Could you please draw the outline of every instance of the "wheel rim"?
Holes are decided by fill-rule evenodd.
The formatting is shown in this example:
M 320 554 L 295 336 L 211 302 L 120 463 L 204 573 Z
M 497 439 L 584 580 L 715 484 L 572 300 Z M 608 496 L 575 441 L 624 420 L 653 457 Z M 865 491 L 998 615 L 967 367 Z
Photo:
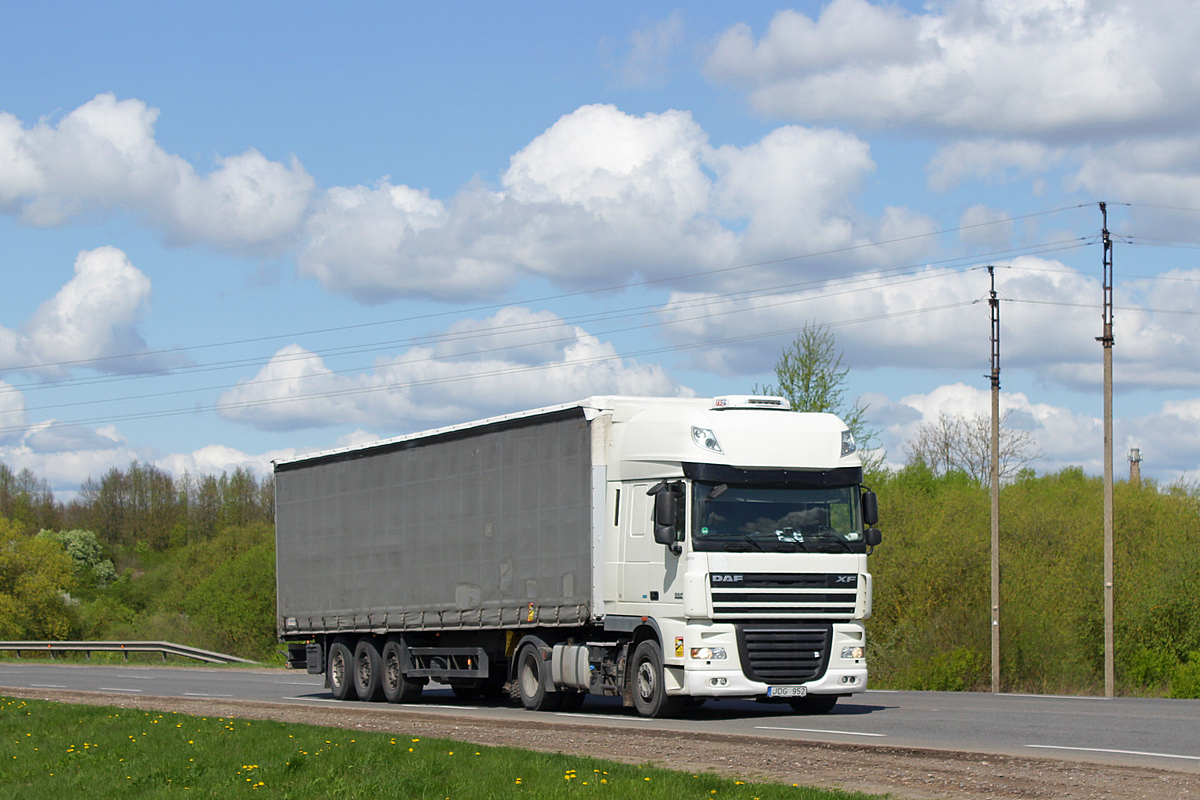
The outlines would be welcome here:
M 343 655 L 340 650 L 335 650 L 330 665 L 330 673 L 331 681 L 334 685 L 339 686 L 343 685 L 345 681 L 346 666 Z
M 388 689 L 393 692 L 399 686 L 401 678 L 399 660 L 394 654 L 389 654 L 386 660 L 384 672 L 384 679 Z
M 540 688 L 541 682 L 535 653 L 527 652 L 521 661 L 520 676 L 520 685 L 523 696 L 529 698 L 535 697 Z
M 637 674 L 638 688 L 638 693 L 640 697 L 644 702 L 649 703 L 653 701 L 656 690 L 656 677 L 653 665 L 647 660 L 643 660 L 638 666 Z
M 368 654 L 364 652 L 361 657 L 357 659 L 357 677 L 360 685 L 364 687 L 369 686 L 371 679 L 371 666 Z

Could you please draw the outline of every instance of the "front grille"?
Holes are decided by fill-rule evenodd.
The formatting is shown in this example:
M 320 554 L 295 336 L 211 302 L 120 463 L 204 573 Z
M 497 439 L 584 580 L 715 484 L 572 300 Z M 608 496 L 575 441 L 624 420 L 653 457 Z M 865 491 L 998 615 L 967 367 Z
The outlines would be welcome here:
M 737 620 L 819 618 L 853 618 L 856 610 L 858 575 L 843 573 L 826 574 L 764 573 L 713 573 L 709 574 L 714 620 Z
M 832 637 L 832 624 L 780 624 L 764 622 L 739 624 L 736 629 L 743 672 L 751 679 L 771 684 L 794 684 L 813 680 L 822 676 L 827 668 Z

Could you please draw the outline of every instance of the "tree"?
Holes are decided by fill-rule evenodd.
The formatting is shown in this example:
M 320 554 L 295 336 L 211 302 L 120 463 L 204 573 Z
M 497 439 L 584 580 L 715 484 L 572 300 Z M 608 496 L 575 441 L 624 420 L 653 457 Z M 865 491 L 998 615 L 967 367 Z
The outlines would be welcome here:
M 910 463 L 922 462 L 937 476 L 952 471 L 962 471 L 984 486 L 990 485 L 991 463 L 991 420 L 988 414 L 977 414 L 972 417 L 940 413 L 937 421 L 921 425 L 903 448 Z M 1011 412 L 1006 412 L 1000 420 L 1000 483 L 1009 482 L 1041 455 L 1035 448 L 1031 432 L 1009 428 L 1004 425 Z
M 874 452 L 879 433 L 867 427 L 865 415 L 870 405 L 861 405 L 857 399 L 848 407 L 845 400 L 846 382 L 849 368 L 843 366 L 843 352 L 837 348 L 835 336 L 825 325 L 806 322 L 800 333 L 790 345 L 784 348 L 775 368 L 776 384 L 754 388 L 754 394 L 773 395 L 787 399 L 795 411 L 833 413 L 843 420 L 853 435 L 867 469 L 879 468 L 885 454 Z
M 71 631 L 73 616 L 64 594 L 73 581 L 73 562 L 58 541 L 22 532 L 19 524 L 0 518 L 0 634 L 19 639 L 65 639 Z
M 94 532 L 76 529 L 65 531 L 44 530 L 39 532 L 38 537 L 50 539 L 59 543 L 74 563 L 76 584 L 86 587 L 104 587 L 117 578 L 113 562 L 105 556 L 103 546 Z

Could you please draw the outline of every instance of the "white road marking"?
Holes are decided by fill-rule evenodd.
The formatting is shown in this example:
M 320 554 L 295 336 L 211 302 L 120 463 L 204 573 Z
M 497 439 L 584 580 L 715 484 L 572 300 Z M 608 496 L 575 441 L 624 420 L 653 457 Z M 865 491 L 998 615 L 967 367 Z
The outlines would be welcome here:
M 184 697 L 194 697 L 217 698 L 227 698 L 235 696 L 230 694 L 217 694 L 195 693 L 184 693 Z
M 886 734 L 844 731 L 817 729 L 811 729 L 784 727 L 760 726 L 756 726 L 756 729 L 814 733 L 854 736 L 875 737 L 879 737 L 886 738 Z
M 118 675 L 119 678 L 124 679 L 132 679 L 151 680 L 155 679 L 155 676 L 131 675 Z
M 1044 745 L 1024 745 L 1029 748 L 1063 750 L 1074 751 L 1119 754 L 1180 759 L 1200 761 L 1200 756 L 1185 755 L 1151 752 L 1115 749 Z
M 303 682 L 294 682 L 270 681 L 274 685 L 292 685 L 314 687 L 318 687 L 322 685 L 321 681 Z
M 142 690 L 122 688 L 108 687 L 98 687 L 98 691 L 110 691 L 121 692 L 138 693 L 142 693 Z
M 67 687 L 64 685 L 38 684 L 29 684 L 33 688 L 47 688 L 64 689 Z
M 314 698 L 292 697 L 285 697 L 281 699 L 288 701 L 305 702 L 339 703 L 343 701 L 329 698 Z
M 1076 700 L 1109 701 L 1113 700 L 1114 698 L 1098 696 L 1058 695 L 1031 694 L 1025 693 L 1001 693 L 997 696 L 1004 697 L 1014 697 L 1038 699 L 1053 699 Z
M 607 717 L 599 717 L 594 714 L 579 712 L 580 713 L 568 712 L 552 712 L 553 716 L 589 719 L 593 720 L 602 719 L 610 719 Z M 659 720 L 650 718 L 638 717 L 631 717 L 620 717 L 618 721 L 625 722 L 632 722 L 649 723 L 658 722 Z

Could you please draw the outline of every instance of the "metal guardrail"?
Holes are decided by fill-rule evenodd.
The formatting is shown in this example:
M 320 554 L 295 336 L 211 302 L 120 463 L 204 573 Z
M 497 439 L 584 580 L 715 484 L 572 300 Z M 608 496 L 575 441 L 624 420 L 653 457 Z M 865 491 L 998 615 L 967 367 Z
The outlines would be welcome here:
M 132 652 L 160 652 L 164 661 L 171 655 L 194 659 L 210 663 L 228 664 L 232 663 L 257 664 L 255 661 L 168 642 L 152 641 L 0 641 L 0 651 L 15 651 L 19 659 L 22 652 L 33 652 L 48 653 L 53 660 L 56 652 L 84 652 L 86 657 L 90 659 L 92 652 L 120 652 L 124 654 L 124 659 L 128 662 L 128 654 Z

